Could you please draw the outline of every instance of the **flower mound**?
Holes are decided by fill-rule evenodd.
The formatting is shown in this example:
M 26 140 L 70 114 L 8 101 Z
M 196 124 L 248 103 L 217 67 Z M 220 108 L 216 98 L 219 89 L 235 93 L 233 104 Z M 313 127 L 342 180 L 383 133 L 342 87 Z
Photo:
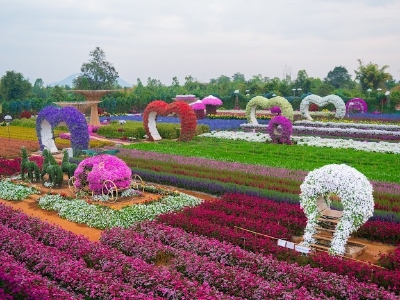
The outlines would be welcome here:
M 301 191 L 300 198 L 300 205 L 303 209 L 308 219 L 304 235 L 304 240 L 303 245 L 308 246 L 316 242 L 313 236 L 316 232 L 317 220 L 321 214 L 317 206 L 317 199 L 323 196 L 328 206 L 331 204 L 328 196 L 332 193 L 340 197 L 343 207 L 343 215 L 336 227 L 331 246 L 329 250 L 330 254 L 344 254 L 346 242 L 351 233 L 355 231 L 369 219 L 373 214 L 374 209 L 373 188 L 367 178 L 361 173 L 355 169 L 344 164 L 330 164 L 315 170 L 309 173 L 300 187 Z
M 75 185 L 77 189 L 83 189 L 87 187 L 96 194 L 102 194 L 103 183 L 107 180 L 113 181 L 118 189 L 128 188 L 130 185 L 132 172 L 125 162 L 117 157 L 112 155 L 103 154 L 87 158 L 80 162 L 74 173 L 76 180 Z
M 291 138 L 290 138 L 292 131 L 292 125 L 291 121 L 287 118 L 283 116 L 276 116 L 269 121 L 268 125 L 268 129 L 267 129 L 273 143 L 286 144 L 291 144 Z M 280 134 L 278 131 L 279 125 L 280 127 Z
M 346 103 L 346 112 L 347 114 L 355 112 L 366 113 L 368 112 L 368 106 L 366 102 L 363 99 L 359 98 L 353 98 Z

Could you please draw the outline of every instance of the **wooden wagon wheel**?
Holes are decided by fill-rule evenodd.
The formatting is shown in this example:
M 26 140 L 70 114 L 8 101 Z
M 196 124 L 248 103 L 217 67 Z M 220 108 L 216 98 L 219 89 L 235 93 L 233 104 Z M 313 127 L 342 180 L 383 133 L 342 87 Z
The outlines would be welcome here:
M 68 180 L 68 186 L 70 191 L 75 195 L 76 195 L 77 191 L 76 184 L 75 186 L 76 181 L 76 177 L 75 176 L 71 176 Z
M 103 182 L 102 189 L 102 195 L 105 196 L 107 195 L 108 197 L 108 201 L 112 203 L 116 202 L 118 197 L 118 189 L 114 182 L 110 180 L 106 180 Z
M 144 182 L 140 176 L 136 174 L 134 174 L 131 181 L 130 188 L 139 190 L 140 186 L 142 187 L 142 192 L 144 192 L 145 185 Z

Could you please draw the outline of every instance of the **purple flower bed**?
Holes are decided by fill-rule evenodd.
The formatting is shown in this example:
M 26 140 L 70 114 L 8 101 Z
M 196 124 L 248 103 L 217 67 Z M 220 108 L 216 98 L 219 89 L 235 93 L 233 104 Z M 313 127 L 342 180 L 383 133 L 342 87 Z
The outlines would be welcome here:
M 23 264 L 15 260 L 13 256 L 8 254 L 4 251 L 0 251 L 0 283 L 2 283 L 3 288 L 0 292 L 0 299 L 36 299 L 40 300 L 51 299 L 83 299 L 83 296 L 79 296 L 71 292 L 65 291 L 58 287 L 56 283 L 52 282 L 46 278 L 27 270 Z
M 331 297 L 347 299 L 375 299 L 382 298 L 395 299 L 396 296 L 388 292 L 378 289 L 376 285 L 367 283 L 361 283 L 354 279 L 328 272 L 324 272 L 318 269 L 307 266 L 301 267 L 295 264 L 289 264 L 285 262 L 280 262 L 270 256 L 265 256 L 246 251 L 228 243 L 187 233 L 182 230 L 151 222 L 145 222 L 131 229 L 113 228 L 103 233 L 102 242 L 114 246 L 126 253 L 136 253 L 141 252 L 148 253 L 148 249 L 154 247 L 173 254 L 172 260 L 176 259 L 179 263 L 171 262 L 174 266 L 193 276 L 207 276 L 210 270 L 214 270 L 211 276 L 215 277 L 221 276 L 224 270 L 242 270 L 243 274 L 239 278 L 244 279 L 244 274 L 250 276 L 248 272 L 253 273 L 253 281 L 260 282 L 260 276 L 266 280 L 268 284 L 275 283 L 275 291 L 269 290 L 268 286 L 262 285 L 254 292 L 266 291 L 270 294 L 253 294 L 253 298 L 277 297 L 285 295 L 284 291 L 291 292 L 297 300 L 311 295 L 315 298 L 323 299 Z M 254 284 L 232 279 L 237 283 L 235 287 L 222 286 L 233 291 L 238 291 L 242 288 L 249 288 Z M 219 266 L 220 270 L 215 270 L 215 266 Z M 242 294 L 248 299 L 247 294 Z M 250 292 L 246 290 L 242 292 Z
M 206 284 L 202 284 L 183 278 L 180 274 L 148 264 L 141 259 L 126 256 L 116 250 L 99 243 L 93 243 L 81 236 L 77 236 L 70 232 L 33 218 L 4 205 L 0 205 L 0 224 L 6 224 L 13 227 L 13 229 L 0 225 L 0 249 L 13 253 L 14 257 L 20 253 L 18 261 L 26 261 L 35 267 L 35 272 L 41 271 L 46 275 L 51 276 L 72 289 L 90 297 L 101 292 L 100 299 L 108 299 L 107 295 L 113 295 L 119 299 L 149 299 L 161 297 L 171 299 L 229 299 Z

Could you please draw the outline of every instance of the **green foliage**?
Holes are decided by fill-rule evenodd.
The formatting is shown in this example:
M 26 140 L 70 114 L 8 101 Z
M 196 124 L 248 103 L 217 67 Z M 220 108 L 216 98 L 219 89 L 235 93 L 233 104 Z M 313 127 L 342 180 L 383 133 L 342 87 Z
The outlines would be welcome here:
M 110 62 L 106 61 L 105 52 L 101 48 L 97 47 L 89 53 L 92 58 L 89 62 L 85 63 L 81 66 L 82 75 L 78 76 L 73 82 L 75 89 L 83 89 L 96 90 L 111 89 L 116 86 L 117 83 L 118 73 Z
M 189 143 L 181 143 L 177 148 L 175 142 L 164 140 L 157 143 L 141 143 L 132 145 L 131 148 L 185 156 L 202 157 L 219 160 L 272 166 L 273 167 L 310 171 L 328 164 L 339 164 L 344 163 L 356 169 L 362 173 L 370 180 L 393 182 L 400 182 L 400 175 L 398 171 L 398 166 L 400 162 L 400 158 L 398 155 L 367 152 L 348 149 L 342 151 L 331 148 L 321 148 L 304 146 L 288 145 L 279 145 L 267 143 L 254 143 L 242 141 L 231 141 L 223 139 L 197 137 Z
M 31 90 L 32 86 L 29 80 L 25 79 L 22 74 L 14 71 L 7 71 L 5 75 L 1 77 L 0 84 L 0 95 L 4 101 L 18 100 L 22 100 L 27 97 Z
M 356 78 L 359 82 L 363 91 L 365 91 L 369 88 L 375 90 L 380 87 L 382 88 L 386 86 L 385 85 L 386 80 L 391 80 L 392 76 L 388 73 L 384 71 L 390 66 L 386 65 L 380 67 L 376 64 L 370 62 L 369 64 L 363 66 L 363 62 L 358 58 L 359 65 L 358 70 L 355 70 Z
M 346 68 L 342 66 L 338 66 L 328 73 L 327 77 L 323 80 L 327 83 L 331 85 L 336 88 L 343 88 L 350 84 L 351 80 L 351 77 Z
M 99 127 L 97 132 L 98 134 L 107 138 L 116 138 L 121 139 L 125 137 L 127 138 L 132 137 L 138 139 L 143 139 L 146 133 L 142 122 L 128 121 L 124 124 L 120 125 L 118 121 L 112 121 L 110 124 Z M 160 134 L 163 139 L 178 139 L 180 132 L 180 124 L 168 123 L 158 123 L 157 128 Z M 210 131 L 208 125 L 197 125 L 196 132 L 198 134 L 204 133 Z

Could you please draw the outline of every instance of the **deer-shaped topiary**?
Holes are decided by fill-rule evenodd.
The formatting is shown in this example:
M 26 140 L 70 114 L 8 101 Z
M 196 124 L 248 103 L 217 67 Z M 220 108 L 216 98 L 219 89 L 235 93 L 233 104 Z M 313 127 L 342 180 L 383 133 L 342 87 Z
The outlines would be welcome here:
M 63 181 L 63 174 L 61 166 L 59 165 L 52 155 L 49 150 L 45 149 L 44 149 L 42 154 L 44 158 L 41 175 L 41 179 L 43 182 L 44 178 L 44 174 L 48 174 L 49 178 L 49 181 L 55 186 L 61 186 Z
M 36 182 L 40 182 L 40 172 L 39 167 L 36 162 L 32 161 L 29 161 L 26 148 L 23 146 L 21 149 L 22 156 L 21 163 L 21 179 L 24 180 L 25 178 L 25 172 L 27 172 L 28 176 L 28 178 L 32 183 L 34 178 Z
M 77 167 L 77 164 L 69 162 L 69 155 L 67 151 L 64 151 L 63 159 L 61 164 L 62 172 L 67 174 L 69 179 L 73 176 L 75 171 Z

